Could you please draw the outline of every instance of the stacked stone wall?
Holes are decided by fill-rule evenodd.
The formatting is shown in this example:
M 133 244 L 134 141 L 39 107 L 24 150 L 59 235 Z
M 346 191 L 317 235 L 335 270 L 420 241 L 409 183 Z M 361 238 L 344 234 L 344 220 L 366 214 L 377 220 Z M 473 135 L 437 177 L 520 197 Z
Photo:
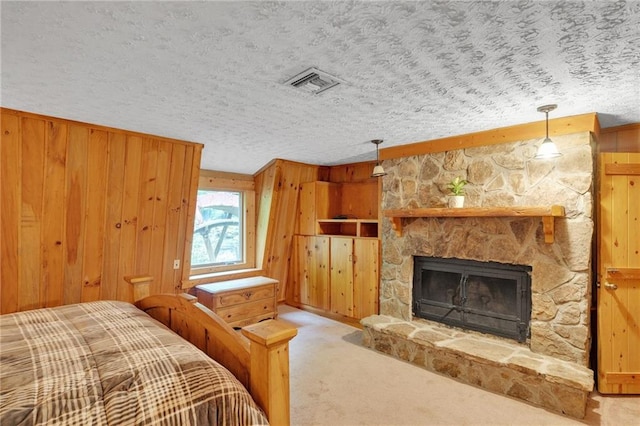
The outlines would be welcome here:
M 564 156 L 551 160 L 534 160 L 537 141 L 524 141 L 387 160 L 383 164 L 388 173 L 383 179 L 383 209 L 404 209 L 447 206 L 447 183 L 457 176 L 467 180 L 465 207 L 546 206 L 557 204 L 565 206 L 566 218 L 555 218 L 555 241 L 551 245 L 544 242 L 541 218 L 419 218 L 403 219 L 403 235 L 398 237 L 388 222 L 383 222 L 383 258 L 381 274 L 380 313 L 407 321 L 412 319 L 411 298 L 413 259 L 416 255 L 498 262 L 532 266 L 532 306 L 530 351 L 588 366 L 590 342 L 591 257 L 593 232 L 593 195 L 594 179 L 593 142 L 589 132 L 553 137 Z

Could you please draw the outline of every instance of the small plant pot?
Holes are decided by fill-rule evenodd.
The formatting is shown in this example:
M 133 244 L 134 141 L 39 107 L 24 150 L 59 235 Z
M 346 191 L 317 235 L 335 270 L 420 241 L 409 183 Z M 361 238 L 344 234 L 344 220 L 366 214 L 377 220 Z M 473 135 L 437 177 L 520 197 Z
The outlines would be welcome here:
M 462 195 L 457 195 L 453 196 L 450 196 L 448 200 L 448 204 L 450 208 L 462 208 L 464 205 L 464 201 L 465 197 Z

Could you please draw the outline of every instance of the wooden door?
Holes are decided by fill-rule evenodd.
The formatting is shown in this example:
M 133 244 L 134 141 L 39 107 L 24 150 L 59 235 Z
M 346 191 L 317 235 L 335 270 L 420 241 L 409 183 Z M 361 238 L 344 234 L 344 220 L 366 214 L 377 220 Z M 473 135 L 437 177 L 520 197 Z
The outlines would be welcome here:
M 379 270 L 379 240 L 375 239 L 370 239 L 356 238 L 354 241 L 354 282 L 353 286 L 354 290 L 354 317 L 360 319 L 378 313 L 378 292 Z
M 347 237 L 330 237 L 330 262 L 331 310 L 334 313 L 340 314 L 351 317 L 354 317 L 353 308 L 353 249 L 354 239 Z
M 599 161 L 600 187 L 598 270 L 598 389 L 602 394 L 640 394 L 640 153 L 602 153 Z

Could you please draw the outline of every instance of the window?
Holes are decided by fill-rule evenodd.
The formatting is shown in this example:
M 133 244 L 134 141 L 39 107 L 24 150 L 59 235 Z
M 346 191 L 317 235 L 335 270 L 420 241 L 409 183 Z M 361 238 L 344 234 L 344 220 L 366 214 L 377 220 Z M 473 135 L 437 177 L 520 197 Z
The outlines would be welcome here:
M 254 191 L 245 189 L 205 188 L 202 184 L 198 191 L 197 196 L 191 254 L 191 274 L 203 274 L 255 267 L 254 243 L 251 238 L 255 235 L 252 230 L 254 222 Z

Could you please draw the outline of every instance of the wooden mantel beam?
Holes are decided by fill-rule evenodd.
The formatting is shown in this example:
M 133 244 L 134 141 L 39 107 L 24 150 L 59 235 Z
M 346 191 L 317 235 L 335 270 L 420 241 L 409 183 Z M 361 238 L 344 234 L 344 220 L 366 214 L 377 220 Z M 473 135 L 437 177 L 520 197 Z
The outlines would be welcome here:
M 398 237 L 402 236 L 402 218 L 436 217 L 440 218 L 445 217 L 465 218 L 466 217 L 538 217 L 542 218 L 544 236 L 545 242 L 550 244 L 554 242 L 555 228 L 554 217 L 565 217 L 565 207 L 558 205 L 553 205 L 549 206 L 525 206 L 491 207 L 453 208 L 427 208 L 405 209 L 394 209 L 384 210 L 383 213 L 390 221 L 393 229 Z
M 475 147 L 499 144 L 539 138 L 544 138 L 546 129 L 545 120 L 536 122 L 517 125 L 461 135 L 384 148 L 379 151 L 381 160 L 397 158 Z M 591 132 L 598 136 L 600 129 L 596 112 L 574 116 L 549 119 L 549 133 L 550 137 L 581 132 Z

